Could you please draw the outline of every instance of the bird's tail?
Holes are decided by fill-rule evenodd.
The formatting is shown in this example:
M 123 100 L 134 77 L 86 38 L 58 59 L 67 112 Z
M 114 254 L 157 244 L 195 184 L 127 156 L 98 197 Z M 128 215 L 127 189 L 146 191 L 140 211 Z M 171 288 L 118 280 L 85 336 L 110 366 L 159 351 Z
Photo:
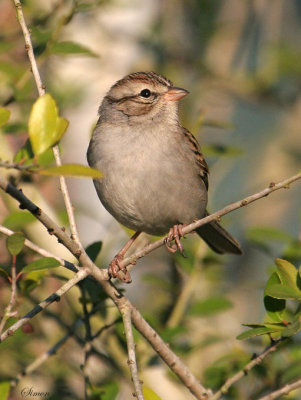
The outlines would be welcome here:
M 196 231 L 201 237 L 209 246 L 213 250 L 217 253 L 222 254 L 227 253 L 239 255 L 243 253 L 242 252 L 239 242 L 231 235 L 216 221 L 213 221 L 200 227 Z

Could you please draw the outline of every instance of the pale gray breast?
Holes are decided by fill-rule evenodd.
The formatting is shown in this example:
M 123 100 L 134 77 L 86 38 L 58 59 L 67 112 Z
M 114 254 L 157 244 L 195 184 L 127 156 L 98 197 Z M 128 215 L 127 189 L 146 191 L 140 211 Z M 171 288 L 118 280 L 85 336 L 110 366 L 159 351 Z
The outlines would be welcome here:
M 153 234 L 163 234 L 173 225 L 177 223 L 187 223 L 196 218 L 200 218 L 204 213 L 207 201 L 207 194 L 205 186 L 199 175 L 199 171 L 192 154 L 182 136 L 173 130 L 163 130 L 158 125 L 153 129 L 134 129 L 129 127 L 117 128 L 112 132 L 104 125 L 98 127 L 95 132 L 88 153 L 88 160 L 90 165 L 104 172 L 104 178 L 94 182 L 100 199 L 109 212 L 121 223 L 135 230 L 141 230 Z

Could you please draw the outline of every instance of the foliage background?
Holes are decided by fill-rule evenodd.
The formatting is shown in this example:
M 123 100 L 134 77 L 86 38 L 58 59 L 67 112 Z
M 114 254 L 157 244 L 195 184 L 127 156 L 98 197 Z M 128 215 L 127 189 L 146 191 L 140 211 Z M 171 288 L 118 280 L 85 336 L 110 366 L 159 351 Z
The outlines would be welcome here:
M 24 1 L 26 19 L 30 26 L 40 69 L 47 89 L 58 101 L 61 115 L 69 120 L 70 126 L 61 144 L 64 161 L 84 163 L 89 137 L 97 118 L 97 108 L 104 94 L 115 81 L 130 72 L 141 70 L 153 70 L 166 76 L 178 86 L 188 89 L 191 93 L 181 104 L 182 123 L 197 136 L 210 167 L 210 210 L 216 210 L 229 203 L 295 173 L 300 168 L 301 152 L 300 127 L 301 95 L 301 13 L 300 2 L 291 0 L 260 0 L 256 1 L 224 0 L 125 1 L 121 0 L 61 1 Z M 227 375 L 244 363 L 252 352 L 261 349 L 266 339 L 243 343 L 236 340 L 243 322 L 260 322 L 263 316 L 263 287 L 276 257 L 284 257 L 299 266 L 301 257 L 300 244 L 300 184 L 288 191 L 282 191 L 225 217 L 222 222 L 241 242 L 245 254 L 241 257 L 217 257 L 192 236 L 185 240 L 185 246 L 191 257 L 187 260 L 170 256 L 164 248 L 143 259 L 133 271 L 133 283 L 125 288 L 129 297 L 165 337 L 199 377 L 211 386 L 219 386 Z M 30 109 L 37 95 L 28 66 L 24 45 L 12 1 L 2 0 L 0 4 L 0 103 L 12 111 L 10 122 L 0 133 L 0 159 L 11 159 L 27 138 L 27 122 Z M 12 339 L 2 344 L 0 374 L 4 378 L 12 378 L 59 339 L 65 332 L 64 324 L 71 324 L 81 311 L 79 289 L 73 289 L 61 302 L 33 321 L 34 333 L 25 336 L 21 331 Z M 107 213 L 100 204 L 90 180 L 73 179 L 69 181 L 82 241 L 86 245 L 102 239 L 103 245 L 97 264 L 105 266 L 129 235 Z M 18 385 L 13 398 L 20 398 L 20 388 L 32 386 L 41 391 L 50 391 L 54 398 L 83 398 L 85 373 L 79 368 L 84 359 L 83 344 L 71 338 L 60 351 L 32 375 L 24 377 Z M 97 345 L 99 351 L 117 364 L 112 365 L 101 357 L 92 356 L 86 367 L 92 384 L 103 388 L 108 384 L 107 394 L 120 390 L 118 399 L 131 399 L 121 327 L 117 324 L 102 335 Z M 243 399 L 250 395 L 256 396 L 300 374 L 300 339 L 297 335 L 290 347 L 276 354 L 267 368 L 259 368 L 249 379 L 250 386 L 239 385 L 229 398 Z M 138 344 L 138 354 L 143 370 L 143 380 L 164 399 L 182 399 L 193 398 L 170 376 L 140 337 Z M 0 173 L 21 179 L 25 193 L 63 224 L 66 218 L 56 179 L 30 178 L 1 169 Z M 21 316 L 33 303 L 58 287 L 57 279 L 52 273 L 44 277 L 40 286 L 28 294 L 24 292 L 19 301 L 18 310 Z M 31 222 L 22 227 L 33 241 L 64 257 L 69 257 L 37 222 Z M 209 297 L 221 297 L 224 305 L 232 303 L 233 307 L 211 315 L 195 304 Z M 94 329 L 117 318 L 116 312 L 109 306 L 101 315 L 92 320 Z M 3 196 L 0 200 L 0 219 L 4 222 L 10 213 L 17 210 L 15 203 Z M 172 317 L 181 289 L 189 287 L 191 299 L 184 304 L 183 311 Z M 0 237 L 0 263 L 6 268 L 10 262 L 4 237 Z M 0 301 L 5 305 L 10 290 L 3 278 L 1 285 Z M 84 48 L 58 45 L 64 40 L 83 44 Z M 63 269 L 58 275 L 69 276 Z

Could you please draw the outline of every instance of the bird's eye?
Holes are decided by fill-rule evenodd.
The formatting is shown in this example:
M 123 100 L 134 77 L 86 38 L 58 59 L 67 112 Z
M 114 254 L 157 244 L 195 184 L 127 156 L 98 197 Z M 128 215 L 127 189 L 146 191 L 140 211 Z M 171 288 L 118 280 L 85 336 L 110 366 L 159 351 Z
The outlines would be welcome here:
M 151 95 L 151 91 L 148 89 L 144 89 L 140 92 L 140 96 L 145 98 L 149 98 Z

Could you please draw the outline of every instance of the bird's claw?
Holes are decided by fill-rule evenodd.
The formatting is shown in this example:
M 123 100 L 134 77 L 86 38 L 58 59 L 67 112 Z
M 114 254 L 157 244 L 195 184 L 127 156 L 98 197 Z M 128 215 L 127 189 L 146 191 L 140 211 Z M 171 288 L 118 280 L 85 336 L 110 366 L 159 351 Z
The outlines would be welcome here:
M 165 240 L 165 244 L 167 248 L 171 253 L 175 253 L 178 249 L 179 250 L 182 256 L 185 257 L 184 248 L 180 240 L 184 236 L 183 231 L 183 225 L 181 224 L 177 224 L 179 225 L 175 225 L 171 228 L 170 229 L 168 234 Z M 176 242 L 172 245 L 170 245 L 170 242 L 174 240 Z
M 117 254 L 110 263 L 108 269 L 108 273 L 111 279 L 112 278 L 118 278 L 122 280 L 122 281 L 126 283 L 130 283 L 132 282 L 130 274 L 126 267 L 121 265 L 121 261 L 125 258 L 121 255 Z M 122 276 L 118 273 L 121 271 L 123 273 Z

